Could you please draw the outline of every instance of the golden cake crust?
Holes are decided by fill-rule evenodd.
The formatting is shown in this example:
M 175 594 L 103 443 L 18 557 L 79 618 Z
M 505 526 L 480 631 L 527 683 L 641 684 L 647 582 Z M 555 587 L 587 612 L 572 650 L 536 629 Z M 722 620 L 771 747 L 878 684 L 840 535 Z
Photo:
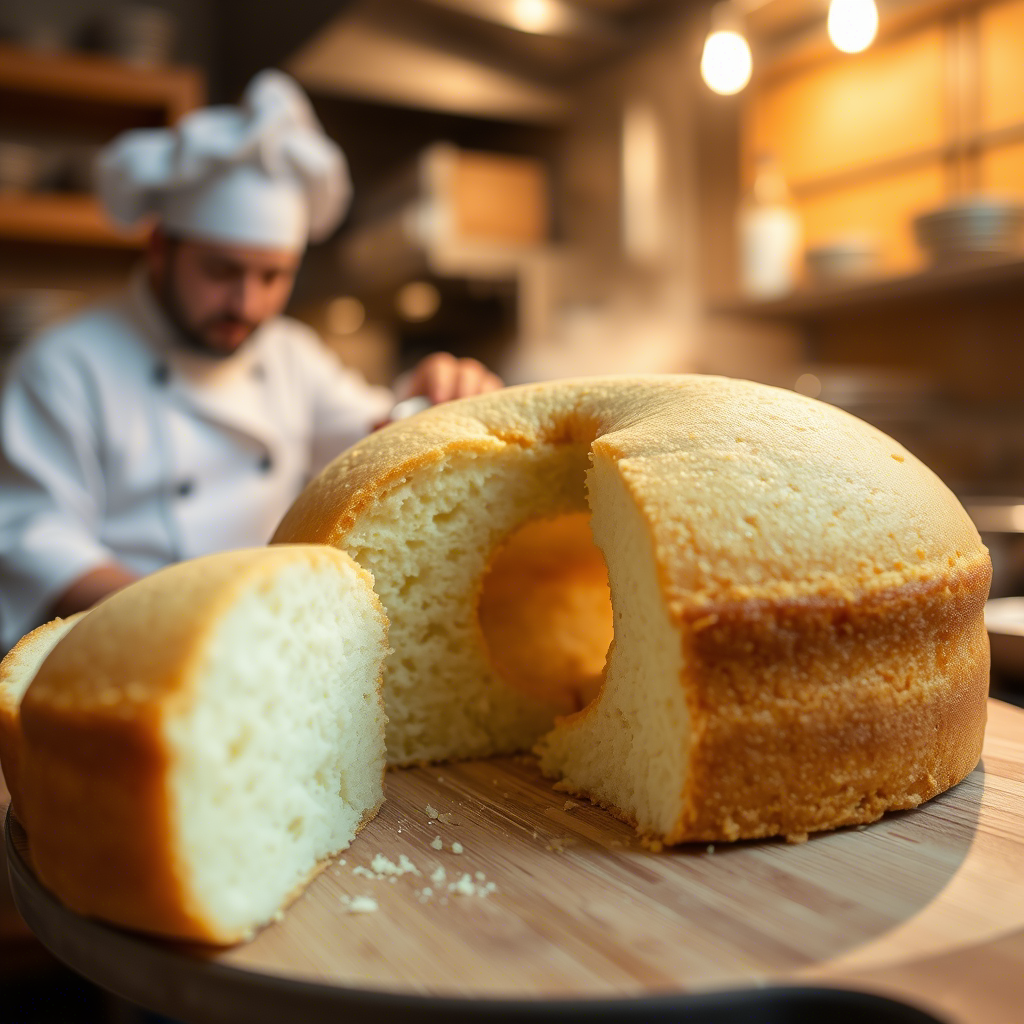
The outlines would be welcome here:
M 314 541 L 342 546 L 361 513 L 392 486 L 457 454 L 563 441 L 590 443 L 593 457 L 612 462 L 647 526 L 663 602 L 681 640 L 684 670 L 680 681 L 691 717 L 689 767 L 678 820 L 667 841 L 794 834 L 877 818 L 886 809 L 913 806 L 962 779 L 978 762 L 985 719 L 988 649 L 982 611 L 992 573 L 987 550 L 959 502 L 937 477 L 891 437 L 835 408 L 783 390 L 721 377 L 589 378 L 525 386 L 440 406 L 374 434 L 339 457 L 300 497 L 279 526 L 274 542 Z M 595 710 L 594 704 L 556 726 L 568 730 Z
M 355 564 L 342 553 L 313 545 L 229 552 L 174 565 L 108 597 L 87 614 L 43 664 L 21 704 L 23 809 L 33 866 L 41 881 L 73 910 L 144 931 L 203 941 L 225 942 L 197 908 L 189 906 L 188 891 L 169 828 L 168 759 L 162 724 L 166 716 L 182 712 L 194 698 L 197 670 L 206 653 L 207 638 L 238 594 L 292 564 Z M 362 568 L 355 567 L 370 593 L 373 579 Z M 377 614 L 386 626 L 382 609 L 374 596 Z
M 20 773 L 22 735 L 20 720 L 20 711 L 24 674 L 38 668 L 52 646 L 59 641 L 63 634 L 84 616 L 86 612 L 80 612 L 65 619 L 57 618 L 36 628 L 21 638 L 0 663 L 0 763 L 15 812 L 19 814 L 22 803 Z

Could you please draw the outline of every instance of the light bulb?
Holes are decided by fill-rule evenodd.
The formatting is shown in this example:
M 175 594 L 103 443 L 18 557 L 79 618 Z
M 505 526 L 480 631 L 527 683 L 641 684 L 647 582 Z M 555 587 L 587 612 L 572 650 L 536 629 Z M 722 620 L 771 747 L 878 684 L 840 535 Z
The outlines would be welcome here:
M 855 53 L 865 50 L 874 39 L 878 28 L 878 11 L 874 0 L 831 0 L 827 22 L 828 34 L 836 48 L 847 53 Z
M 557 21 L 557 12 L 552 5 L 549 0 L 515 0 L 511 10 L 511 15 L 516 27 L 525 32 L 537 34 L 544 34 L 552 31 Z
M 722 95 L 732 95 L 742 90 L 750 80 L 752 69 L 752 58 L 750 48 L 744 36 L 735 30 L 718 30 L 710 32 L 706 39 L 700 64 L 702 77 L 710 89 Z

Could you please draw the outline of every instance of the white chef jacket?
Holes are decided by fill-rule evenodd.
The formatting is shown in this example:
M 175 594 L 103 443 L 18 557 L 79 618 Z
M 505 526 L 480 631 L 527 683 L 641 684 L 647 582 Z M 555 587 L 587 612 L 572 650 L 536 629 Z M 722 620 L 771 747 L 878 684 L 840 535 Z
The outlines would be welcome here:
M 179 339 L 140 273 L 120 296 L 44 333 L 28 345 L 10 367 L 0 399 L 0 642 L 5 650 L 45 618 L 56 599 L 78 576 L 111 561 L 143 575 L 173 562 L 221 550 L 265 544 L 303 485 L 335 456 L 387 416 L 395 400 L 389 389 L 372 387 L 338 361 L 307 326 L 282 316 L 260 326 L 238 352 L 224 359 L 203 355 Z

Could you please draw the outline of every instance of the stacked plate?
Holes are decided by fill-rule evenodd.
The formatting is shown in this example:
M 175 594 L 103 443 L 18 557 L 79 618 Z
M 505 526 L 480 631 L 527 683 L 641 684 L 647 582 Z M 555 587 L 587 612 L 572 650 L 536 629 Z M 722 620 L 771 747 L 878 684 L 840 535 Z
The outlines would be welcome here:
M 915 217 L 913 224 L 916 238 L 922 249 L 929 253 L 935 262 L 948 262 L 966 258 L 1008 256 L 1024 254 L 1024 204 L 1016 200 L 982 196 L 960 199 L 944 207 Z
M 850 236 L 809 248 L 805 253 L 805 261 L 809 276 L 820 284 L 852 282 L 869 278 L 878 274 L 880 265 L 878 241 L 870 237 Z

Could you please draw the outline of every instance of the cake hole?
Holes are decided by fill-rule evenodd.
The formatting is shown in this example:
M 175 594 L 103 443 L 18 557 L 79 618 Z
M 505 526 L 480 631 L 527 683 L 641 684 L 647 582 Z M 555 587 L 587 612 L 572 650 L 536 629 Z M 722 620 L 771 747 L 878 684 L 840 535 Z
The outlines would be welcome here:
M 491 663 L 505 681 L 523 692 L 548 702 L 563 714 L 579 710 L 597 697 L 613 633 L 613 617 L 606 564 L 591 535 L 587 511 L 527 523 L 512 535 L 493 554 L 482 584 L 478 607 L 479 622 Z

